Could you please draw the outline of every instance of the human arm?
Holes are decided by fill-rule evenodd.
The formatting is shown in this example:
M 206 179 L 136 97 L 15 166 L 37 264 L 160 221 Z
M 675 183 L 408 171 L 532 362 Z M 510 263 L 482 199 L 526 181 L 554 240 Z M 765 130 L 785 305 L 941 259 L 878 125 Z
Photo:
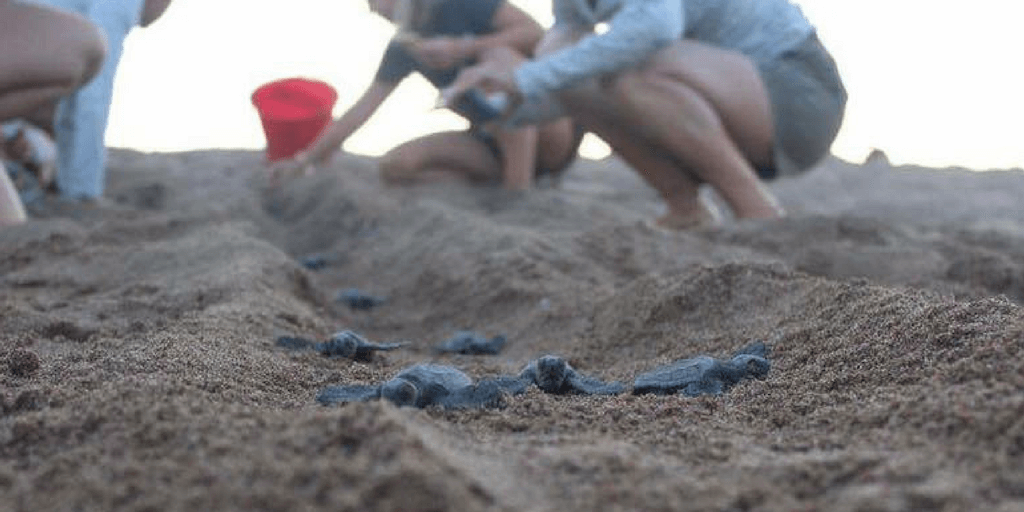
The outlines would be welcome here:
M 376 111 L 397 87 L 396 83 L 374 81 L 357 101 L 340 117 L 331 124 L 307 151 L 311 162 L 321 163 L 327 160 L 336 152 L 352 133 L 359 129 Z
M 523 61 L 522 57 L 512 52 L 495 52 L 488 55 L 486 59 L 476 65 L 463 69 L 452 84 L 441 91 L 441 102 L 449 107 L 458 105 L 470 90 L 481 90 L 489 93 L 500 92 L 506 93 L 505 115 L 497 121 L 498 125 L 520 126 L 526 124 L 533 124 L 534 120 L 549 120 L 563 115 L 563 109 L 552 95 L 524 106 L 515 79 L 515 71 Z M 575 43 L 583 35 L 566 28 L 557 26 L 546 32 L 536 48 L 536 55 L 541 56 Z
M 399 84 L 375 80 L 343 115 L 331 123 L 308 148 L 296 154 L 294 158 L 273 165 L 273 175 L 302 173 L 309 174 L 315 165 L 323 164 L 328 160 L 339 150 L 343 143 L 369 119 Z
M 164 14 L 172 0 L 145 0 L 140 20 L 140 26 L 144 28 L 149 26 Z
M 609 20 L 609 29 L 602 34 L 594 34 L 594 21 L 575 9 L 575 2 L 554 0 L 556 23 L 546 32 L 537 47 L 535 60 L 511 67 L 499 62 L 487 62 L 466 69 L 441 95 L 449 103 L 471 89 L 477 87 L 489 92 L 502 91 L 509 94 L 510 99 L 505 122 L 515 125 L 534 123 L 551 118 L 559 112 L 553 93 L 581 82 L 637 64 L 661 47 L 682 37 L 684 23 L 680 0 L 625 0 L 625 5 Z
M 684 25 L 682 2 L 678 0 L 624 0 L 624 5 L 608 22 L 608 30 L 602 34 L 590 34 L 574 44 L 522 65 L 515 73 L 516 90 L 525 97 L 539 96 L 571 86 L 585 79 L 615 72 L 640 63 L 657 50 L 682 37 Z M 555 29 L 571 32 L 582 29 L 578 20 L 564 16 L 556 24 Z

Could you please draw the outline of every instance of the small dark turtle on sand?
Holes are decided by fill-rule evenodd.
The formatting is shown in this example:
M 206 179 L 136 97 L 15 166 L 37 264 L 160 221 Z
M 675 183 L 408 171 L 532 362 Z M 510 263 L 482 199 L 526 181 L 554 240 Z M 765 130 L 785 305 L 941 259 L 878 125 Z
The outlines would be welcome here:
M 526 389 L 518 379 L 501 379 L 485 380 L 475 385 L 471 378 L 461 371 L 453 367 L 431 364 L 417 364 L 401 371 L 392 379 L 380 385 L 350 385 L 330 386 L 322 390 L 317 397 L 317 401 L 324 405 L 381 399 L 386 399 L 397 405 L 423 408 L 436 405 L 447 408 L 501 407 L 504 394 L 520 394 Z
M 346 358 L 361 361 L 369 361 L 375 351 L 388 351 L 403 347 L 405 343 L 376 343 L 368 341 L 358 334 L 348 330 L 344 330 L 334 334 L 327 342 L 318 342 L 299 337 L 281 336 L 276 341 L 277 345 L 291 350 L 312 349 L 327 357 L 336 358 Z
M 350 309 L 363 311 L 370 310 L 384 303 L 387 300 L 384 298 L 368 294 L 356 288 L 351 288 L 339 291 L 335 299 L 335 301 L 347 305 Z
M 323 268 L 330 264 L 331 260 L 326 255 L 320 254 L 314 254 L 303 257 L 299 261 L 300 265 L 309 270 L 317 271 Z
M 584 376 L 575 370 L 564 358 L 552 355 L 546 355 L 529 363 L 520 374 L 519 378 L 527 383 L 534 384 L 546 393 L 557 394 L 615 395 L 623 392 L 625 388 L 620 382 L 606 383 L 596 379 Z
M 769 372 L 770 364 L 767 358 L 768 350 L 763 342 L 755 342 L 736 353 L 730 360 L 720 360 L 704 355 L 688 359 L 679 360 L 639 376 L 635 380 L 633 387 L 633 394 L 669 394 L 680 393 L 687 396 L 712 395 L 721 394 L 743 379 L 750 378 L 762 378 Z
M 502 335 L 498 335 L 489 339 L 474 332 L 470 331 L 457 331 L 454 336 L 444 341 L 433 350 L 438 353 L 454 353 L 468 355 L 496 355 L 501 351 L 506 342 L 506 337 Z

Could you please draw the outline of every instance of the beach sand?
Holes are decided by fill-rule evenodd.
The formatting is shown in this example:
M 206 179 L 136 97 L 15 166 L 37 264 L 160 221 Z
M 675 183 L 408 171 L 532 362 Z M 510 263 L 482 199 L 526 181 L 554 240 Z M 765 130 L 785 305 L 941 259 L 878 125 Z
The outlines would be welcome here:
M 832 159 L 805 175 L 771 184 L 792 216 L 779 222 L 736 222 L 727 218 L 721 227 L 680 234 L 652 228 L 645 222 L 661 212 L 655 194 L 617 160 L 580 161 L 559 186 L 524 195 L 456 185 L 391 191 L 380 186 L 373 158 L 345 155 L 321 172 L 260 194 L 260 151 L 206 151 L 158 155 L 116 149 L 111 156 L 109 204 L 83 209 L 51 204 L 36 221 L 0 233 L 0 511 L 111 510 L 160 511 L 248 510 L 415 511 L 749 511 L 1024 511 L 1024 172 L 890 167 L 883 160 L 856 165 Z M 586 375 L 629 384 L 636 375 L 671 361 L 703 354 L 724 358 L 755 339 L 769 344 L 772 367 L 766 379 L 741 382 L 722 396 L 554 396 L 536 390 L 504 399 L 504 408 L 471 410 L 411 409 L 373 402 L 324 407 L 314 397 L 328 385 L 381 382 L 412 363 L 431 361 L 457 366 L 475 379 L 514 373 L 541 354 L 561 354 Z M 409 347 L 357 362 L 274 346 L 281 334 L 322 340 L 346 328 L 375 341 L 407 341 Z M 498 356 L 436 356 L 430 348 L 460 329 L 509 338 Z M 351 286 L 388 298 L 374 311 L 352 311 L 333 300 L 337 291 Z M 325 256 L 328 266 L 313 272 L 298 264 L 307 255 Z

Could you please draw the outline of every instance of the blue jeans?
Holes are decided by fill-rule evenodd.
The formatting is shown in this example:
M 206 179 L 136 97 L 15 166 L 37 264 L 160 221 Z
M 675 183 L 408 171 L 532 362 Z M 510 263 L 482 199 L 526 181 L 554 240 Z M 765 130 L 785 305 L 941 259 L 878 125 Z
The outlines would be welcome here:
M 25 0 L 30 3 L 44 5 L 77 13 L 87 18 L 101 28 L 107 39 L 107 56 L 99 73 L 95 78 L 73 93 L 60 101 L 55 114 L 54 125 L 58 155 L 56 178 L 57 188 L 63 196 L 76 199 L 86 199 L 97 198 L 103 195 L 105 183 L 107 150 L 105 144 L 105 134 L 108 122 L 115 75 L 126 36 L 139 22 L 144 0 Z

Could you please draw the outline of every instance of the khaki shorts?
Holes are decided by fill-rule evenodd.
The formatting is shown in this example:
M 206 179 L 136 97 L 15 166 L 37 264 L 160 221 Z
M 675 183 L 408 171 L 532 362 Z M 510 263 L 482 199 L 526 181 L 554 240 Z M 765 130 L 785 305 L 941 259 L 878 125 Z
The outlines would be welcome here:
M 836 63 L 813 33 L 802 44 L 759 66 L 762 77 L 768 90 L 773 110 L 775 140 L 774 149 L 774 168 L 758 170 L 758 174 L 765 179 L 798 174 L 811 168 L 827 155 L 842 123 L 847 99 L 847 94 L 839 75 Z

